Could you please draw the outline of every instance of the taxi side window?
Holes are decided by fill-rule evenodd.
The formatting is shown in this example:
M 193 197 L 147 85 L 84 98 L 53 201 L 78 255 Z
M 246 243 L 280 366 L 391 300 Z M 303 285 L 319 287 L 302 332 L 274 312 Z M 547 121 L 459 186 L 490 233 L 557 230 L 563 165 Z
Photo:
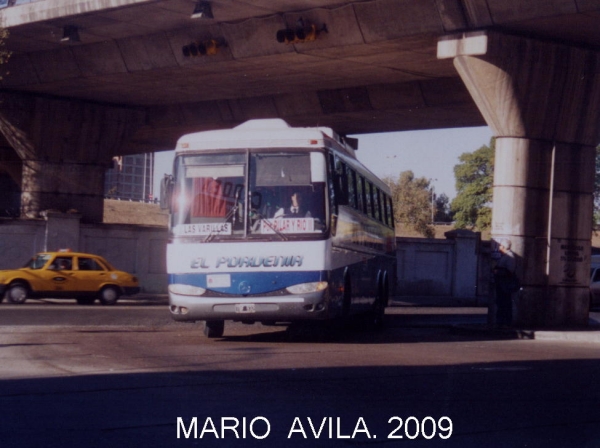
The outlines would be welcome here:
M 70 257 L 56 257 L 52 264 L 49 268 L 56 270 L 72 270 L 72 258 Z
M 597 282 L 600 281 L 600 269 L 596 269 L 593 276 L 592 280 L 593 282 Z
M 100 271 L 104 270 L 104 268 L 92 258 L 79 258 L 79 270 L 90 271 Z

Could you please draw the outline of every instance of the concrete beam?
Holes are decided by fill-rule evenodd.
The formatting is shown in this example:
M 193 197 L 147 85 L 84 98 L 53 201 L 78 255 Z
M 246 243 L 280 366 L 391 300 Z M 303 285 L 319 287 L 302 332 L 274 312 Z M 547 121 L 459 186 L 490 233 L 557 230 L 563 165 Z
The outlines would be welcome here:
M 42 2 L 34 2 L 17 5 L 4 9 L 0 17 L 0 27 L 5 28 L 15 27 L 21 25 L 45 21 L 101 11 L 109 9 L 152 2 L 152 0 L 45 0 Z
M 463 83 L 457 77 L 416 82 L 378 84 L 344 89 L 311 91 L 224 101 L 210 101 L 148 108 L 146 125 L 139 128 L 130 142 L 131 146 L 142 152 L 157 151 L 173 148 L 178 137 L 187 132 L 232 127 L 252 117 L 283 118 L 295 126 L 330 126 L 345 134 L 379 131 L 408 130 L 421 126 L 427 121 L 427 128 L 486 125 L 480 113 L 473 105 L 473 101 Z M 352 115 L 355 119 L 349 120 Z
M 331 92 L 453 77 L 457 75 L 450 61 L 435 59 L 435 47 L 439 34 L 492 26 L 529 35 L 537 35 L 552 39 L 567 39 L 593 45 L 598 42 L 597 24 L 600 8 L 598 0 L 429 0 L 380 0 L 360 1 L 318 0 L 304 1 L 262 0 L 238 2 L 213 0 L 214 20 L 198 21 L 190 18 L 190 0 L 44 0 L 11 6 L 0 10 L 0 23 L 10 28 L 11 35 L 8 44 L 14 55 L 6 66 L 10 73 L 2 82 L 2 88 L 110 104 L 155 107 L 213 102 L 222 104 L 244 98 L 243 102 L 266 102 L 247 98 L 273 98 L 277 105 L 285 95 L 306 95 L 314 98 L 315 90 Z M 274 36 L 279 29 L 296 26 L 299 19 L 329 28 L 314 42 L 288 45 L 277 42 Z M 191 42 L 210 38 L 222 39 L 228 43 L 218 54 L 208 58 L 183 56 L 181 47 Z M 373 126 L 369 131 L 390 130 L 387 119 L 381 126 L 371 118 L 370 109 L 363 107 L 364 114 L 356 115 L 358 123 L 334 119 L 345 129 L 364 129 L 367 121 Z M 81 41 L 76 43 L 59 42 L 65 24 L 79 27 Z M 420 110 L 422 121 L 410 120 L 414 128 L 430 128 L 439 111 L 435 110 L 429 115 Z M 449 98 L 439 102 L 449 103 L 455 90 L 444 92 Z M 449 125 L 464 126 L 469 124 L 461 121 Z M 165 130 L 161 129 L 156 134 L 160 139 Z M 393 112 L 402 115 L 407 111 L 401 109 Z

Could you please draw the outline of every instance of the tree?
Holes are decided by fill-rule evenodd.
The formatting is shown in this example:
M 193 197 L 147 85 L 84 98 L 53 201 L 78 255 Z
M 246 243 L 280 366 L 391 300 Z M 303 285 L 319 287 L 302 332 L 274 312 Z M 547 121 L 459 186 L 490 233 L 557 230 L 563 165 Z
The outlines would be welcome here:
M 495 149 L 495 139 L 492 138 L 489 146 L 483 146 L 472 153 L 463 153 L 459 158 L 460 163 L 454 167 L 457 195 L 451 205 L 451 209 L 454 214 L 456 228 L 476 228 L 483 230 L 491 227 L 491 206 L 493 190 L 494 157 Z
M 394 217 L 396 222 L 416 231 L 428 238 L 433 238 L 435 235 L 435 230 L 431 224 L 431 198 L 432 192 L 430 186 L 430 181 L 423 177 L 419 178 L 415 178 L 413 171 L 403 171 L 396 182 L 389 178 L 385 179 L 391 190 L 394 209 Z
M 442 193 L 435 198 L 435 209 L 434 222 L 444 222 L 448 223 L 453 221 L 453 214 L 450 207 L 450 200 L 445 193 Z

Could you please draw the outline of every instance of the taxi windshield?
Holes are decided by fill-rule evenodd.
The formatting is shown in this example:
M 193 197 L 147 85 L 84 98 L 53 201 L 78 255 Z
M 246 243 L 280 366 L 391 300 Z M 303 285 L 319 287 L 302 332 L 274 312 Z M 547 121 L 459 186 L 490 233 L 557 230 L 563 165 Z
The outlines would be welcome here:
M 49 254 L 38 254 L 26 263 L 24 267 L 27 268 L 36 270 L 38 269 L 42 269 L 51 257 L 51 255 Z

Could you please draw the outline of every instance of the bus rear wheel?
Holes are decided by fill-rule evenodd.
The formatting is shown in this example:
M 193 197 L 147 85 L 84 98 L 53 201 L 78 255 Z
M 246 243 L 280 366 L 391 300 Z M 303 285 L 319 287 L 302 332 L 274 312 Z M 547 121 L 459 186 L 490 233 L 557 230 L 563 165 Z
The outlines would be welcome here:
M 374 330 L 378 331 L 383 329 L 384 323 L 385 309 L 389 299 L 388 294 L 387 280 L 384 280 L 380 286 L 377 297 L 369 314 L 369 319 L 370 327 Z
M 204 333 L 206 337 L 211 338 L 218 338 L 223 336 L 224 330 L 224 320 L 209 320 L 205 322 Z
M 349 277 L 345 277 L 342 301 L 342 320 L 348 321 L 350 317 L 352 297 L 351 287 L 351 283 Z
M 384 325 L 385 306 L 384 301 L 380 296 L 375 302 L 372 309 L 369 314 L 369 323 L 372 330 L 378 331 L 383 329 Z

